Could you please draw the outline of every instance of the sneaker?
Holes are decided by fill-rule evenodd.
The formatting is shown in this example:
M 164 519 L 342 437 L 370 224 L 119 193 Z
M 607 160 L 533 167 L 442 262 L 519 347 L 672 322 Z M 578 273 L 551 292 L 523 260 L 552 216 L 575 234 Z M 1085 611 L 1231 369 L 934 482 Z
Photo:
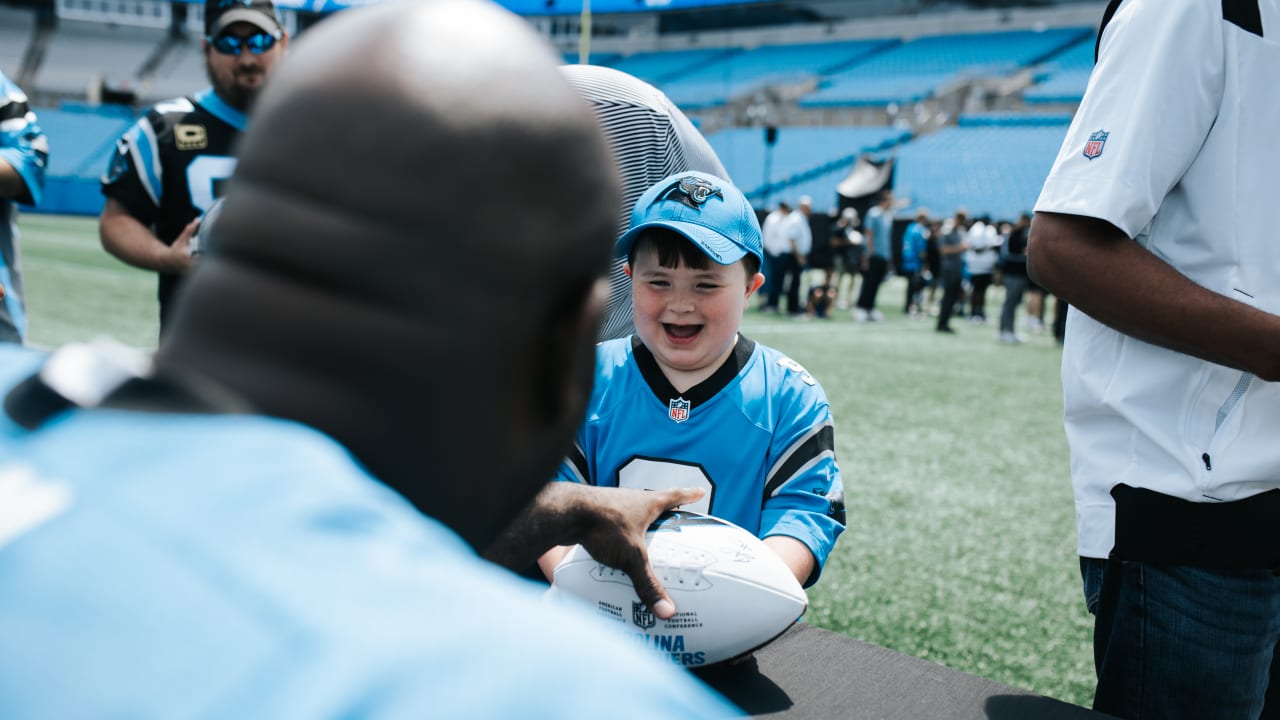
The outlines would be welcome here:
M 937 327 L 935 332 L 946 334 L 955 334 L 956 332 L 955 330 L 946 326 L 941 327 Z
M 839 310 L 849 310 L 849 303 L 845 300 L 838 300 L 836 303 L 836 308 Z
M 870 320 L 874 322 L 880 322 L 884 321 L 884 316 L 880 311 L 876 310 L 872 310 L 869 315 Z
M 1005 331 L 1000 333 L 999 340 L 1001 343 L 1008 344 L 1019 344 L 1023 342 L 1022 338 L 1021 338 L 1013 332 L 1009 332 Z
M 870 318 L 870 314 L 865 309 L 859 308 L 855 308 L 852 312 L 852 317 L 855 322 L 863 323 L 868 321 Z

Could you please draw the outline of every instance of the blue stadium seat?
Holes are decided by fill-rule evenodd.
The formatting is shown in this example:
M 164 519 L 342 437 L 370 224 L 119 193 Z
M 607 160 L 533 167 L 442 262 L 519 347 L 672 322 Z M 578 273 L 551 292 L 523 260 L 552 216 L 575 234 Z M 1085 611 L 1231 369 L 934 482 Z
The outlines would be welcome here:
M 988 215 L 996 219 L 1012 219 L 1032 209 L 1066 134 L 1070 118 L 1064 114 L 1048 117 L 1023 117 L 967 118 L 959 126 L 946 128 L 902 146 L 898 151 L 895 179 L 896 194 L 909 199 L 914 208 L 926 208 L 935 216 L 951 215 L 958 207 L 965 207 L 971 216 Z
M 888 40 L 860 40 L 854 41 L 769 46 L 758 47 L 697 68 L 665 83 L 662 88 L 676 104 L 685 108 L 709 107 L 724 103 L 733 97 L 749 93 L 767 85 L 791 84 L 809 81 L 821 75 L 839 70 L 896 44 Z
M 1025 90 L 1023 96 L 1027 103 L 1077 103 L 1082 99 L 1094 65 L 1095 39 L 1091 36 L 1045 62 L 1044 70 L 1047 80 Z
M 723 61 L 741 51 L 737 48 L 704 48 L 684 50 L 643 52 L 622 57 L 608 64 L 609 66 L 637 77 L 659 87 L 666 81 Z
M 964 76 L 1003 76 L 1035 63 L 1090 34 L 1091 30 L 1080 28 L 1068 28 L 1041 31 L 1022 31 L 923 37 L 876 54 L 842 72 L 829 76 L 817 91 L 801 99 L 799 104 L 806 107 L 878 105 L 915 102 L 929 97 L 938 87 Z
M 765 178 L 766 147 L 763 130 L 759 128 L 733 128 L 714 133 L 708 138 L 735 184 L 751 199 L 756 200 L 781 191 L 791 194 L 791 186 L 838 167 L 847 169 L 859 154 L 880 151 L 897 145 L 910 137 L 910 133 L 896 128 L 880 126 L 872 127 L 779 127 L 777 142 L 773 149 L 769 177 Z
M 608 66 L 617 61 L 622 56 L 617 53 L 608 52 L 604 53 L 593 52 L 589 55 L 587 64 Z M 579 64 L 579 52 L 563 53 L 563 60 L 564 64 Z

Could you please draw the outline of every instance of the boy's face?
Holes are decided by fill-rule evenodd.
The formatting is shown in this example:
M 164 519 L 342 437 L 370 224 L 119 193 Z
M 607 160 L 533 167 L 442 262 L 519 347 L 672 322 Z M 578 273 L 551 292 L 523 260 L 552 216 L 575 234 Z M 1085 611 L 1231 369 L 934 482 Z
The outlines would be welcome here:
M 691 268 L 682 263 L 676 268 L 662 267 L 654 247 L 639 248 L 630 271 L 632 279 L 634 321 L 639 338 L 652 353 L 669 380 L 682 390 L 704 379 L 716 370 L 732 351 L 748 300 L 764 281 L 764 276 L 758 272 L 748 279 L 742 261 L 728 265 L 712 263 L 704 270 Z M 685 386 L 676 380 L 692 381 Z

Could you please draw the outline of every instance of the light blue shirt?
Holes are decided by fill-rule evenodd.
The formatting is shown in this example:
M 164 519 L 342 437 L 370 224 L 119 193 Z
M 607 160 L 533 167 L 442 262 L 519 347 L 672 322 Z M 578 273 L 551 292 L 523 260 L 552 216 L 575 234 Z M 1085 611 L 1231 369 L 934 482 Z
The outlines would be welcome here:
M 260 417 L 173 415 L 99 410 L 67 412 L 32 434 L 0 418 L 0 718 L 53 718 L 483 718 L 716 717 L 737 711 L 688 676 L 582 613 L 544 604 L 533 586 L 477 558 L 455 534 L 364 473 L 339 445 L 304 426 Z M 0 350 L 0 388 L 10 387 L 33 361 L 20 350 Z
M 914 272 L 922 269 L 922 256 L 927 248 L 927 240 L 924 226 L 917 222 L 913 222 L 906 228 L 902 241 L 902 270 L 909 272 Z
M 892 255 L 889 244 L 892 240 L 893 213 L 884 210 L 877 205 L 868 210 L 865 224 L 873 234 L 873 256 L 889 259 Z

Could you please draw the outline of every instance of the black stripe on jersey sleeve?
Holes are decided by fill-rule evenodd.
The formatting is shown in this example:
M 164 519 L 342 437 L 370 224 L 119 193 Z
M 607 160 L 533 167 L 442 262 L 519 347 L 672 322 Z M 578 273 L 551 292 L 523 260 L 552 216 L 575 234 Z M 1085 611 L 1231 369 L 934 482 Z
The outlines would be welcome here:
M 24 118 L 29 110 L 29 106 L 27 102 L 23 101 L 10 101 L 0 97 L 0 114 L 0 122 L 16 119 Z
M 846 510 L 843 490 L 836 489 L 827 494 L 826 498 L 829 504 L 828 515 L 837 521 L 842 525 L 847 525 Z
M 1106 27 L 1114 16 L 1123 0 L 1111 0 L 1104 12 L 1097 34 L 1097 38 L 1095 44 L 1095 64 L 1099 57 L 1102 35 Z
M 565 461 L 572 466 L 577 476 L 578 482 L 592 485 L 587 460 L 580 444 L 575 442 L 572 448 L 565 458 Z
M 767 480 L 764 490 L 763 499 L 767 500 L 784 484 L 793 477 L 810 462 L 824 454 L 834 455 L 834 427 L 829 422 L 788 451 L 789 455 Z
M 1260 37 L 1264 37 L 1260 8 L 1258 0 L 1222 0 L 1223 19 L 1245 31 Z

